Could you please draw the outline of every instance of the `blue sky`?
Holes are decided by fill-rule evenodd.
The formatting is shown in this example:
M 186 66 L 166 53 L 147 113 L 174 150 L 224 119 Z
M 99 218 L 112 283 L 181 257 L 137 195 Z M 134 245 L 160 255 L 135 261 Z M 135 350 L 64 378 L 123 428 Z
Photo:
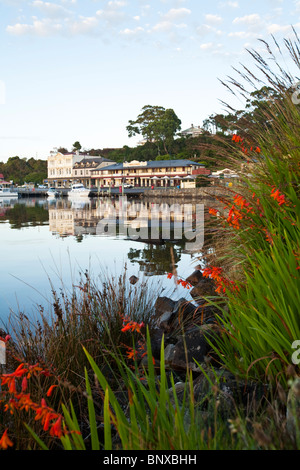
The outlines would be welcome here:
M 53 147 L 64 146 L 70 149 L 75 141 L 79 140 L 83 148 L 98 148 L 134 146 L 139 139 L 129 139 L 126 130 L 127 121 L 136 118 L 144 105 L 157 105 L 173 109 L 182 121 L 182 129 L 201 124 L 210 114 L 224 111 L 219 99 L 231 103 L 232 98 L 218 79 L 225 80 L 240 63 L 254 65 L 245 48 L 253 48 L 259 50 L 262 46 L 258 38 L 269 40 L 272 33 L 279 41 L 290 33 L 292 23 L 296 30 L 300 31 L 300 1 L 288 0 L 229 0 L 62 0 L 48 1 L 0 0 L 0 161 L 12 156 L 46 158 Z

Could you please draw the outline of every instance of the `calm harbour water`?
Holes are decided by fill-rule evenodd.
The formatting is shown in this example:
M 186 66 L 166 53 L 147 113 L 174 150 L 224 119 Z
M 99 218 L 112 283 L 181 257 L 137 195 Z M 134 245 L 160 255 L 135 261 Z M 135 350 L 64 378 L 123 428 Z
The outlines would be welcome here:
M 101 199 L 71 202 L 67 199 L 51 200 L 35 198 L 37 199 L 21 199 L 14 201 L 0 201 L 0 232 L 1 252 L 0 275 L 0 325 L 6 322 L 10 312 L 22 311 L 30 316 L 37 312 L 37 305 L 42 305 L 47 312 L 51 305 L 51 288 L 49 278 L 58 291 L 62 286 L 68 289 L 79 279 L 79 273 L 88 270 L 93 278 L 106 271 L 110 275 L 117 275 L 122 273 L 126 264 L 128 271 L 128 276 L 135 275 L 140 278 L 147 278 L 148 282 L 159 281 L 164 289 L 164 295 L 169 295 L 173 298 L 187 297 L 191 300 L 189 293 L 180 286 L 174 290 L 174 284 L 168 280 L 166 274 L 172 269 L 171 252 L 172 248 L 179 276 L 185 278 L 193 272 L 195 265 L 199 264 L 198 254 L 186 252 L 184 240 L 161 240 L 157 243 L 149 243 L 149 240 L 134 240 L 124 233 L 112 232 L 98 232 L 99 221 L 110 218 L 112 214 L 116 214 L 124 200 Z M 145 222 L 154 204 L 150 201 L 146 202 L 126 201 L 128 219 L 127 226 L 134 232 L 137 215 L 143 214 Z

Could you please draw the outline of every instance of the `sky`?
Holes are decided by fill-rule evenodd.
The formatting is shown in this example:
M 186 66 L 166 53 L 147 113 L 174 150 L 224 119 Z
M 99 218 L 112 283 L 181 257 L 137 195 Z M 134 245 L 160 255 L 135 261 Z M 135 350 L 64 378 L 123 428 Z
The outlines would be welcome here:
M 75 141 L 79 141 L 84 149 L 135 146 L 141 138 L 129 138 L 126 129 L 129 120 L 135 120 L 145 104 L 173 109 L 181 121 L 183 130 L 193 125 L 200 126 L 209 115 L 224 111 L 222 100 L 231 104 L 232 96 L 221 83 L 234 74 L 233 68 L 239 68 L 240 64 L 254 66 L 247 49 L 261 50 L 263 39 L 269 42 L 273 34 L 279 42 L 291 32 L 291 24 L 300 34 L 300 1 L 290 0 L 76 0 L 45 1 L 41 0 L 0 0 L 0 161 L 5 161 L 12 156 L 46 159 L 54 148 L 62 146 L 71 149 Z

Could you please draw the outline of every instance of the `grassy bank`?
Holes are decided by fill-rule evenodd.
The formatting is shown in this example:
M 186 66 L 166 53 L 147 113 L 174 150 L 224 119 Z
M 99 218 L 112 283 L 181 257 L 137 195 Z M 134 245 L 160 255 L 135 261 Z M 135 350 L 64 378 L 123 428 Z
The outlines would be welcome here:
M 209 362 L 200 364 L 197 380 L 193 371 L 187 369 L 178 382 L 176 372 L 166 367 L 164 342 L 162 338 L 159 361 L 152 355 L 153 313 L 158 291 L 150 289 L 148 284 L 131 285 L 126 276 L 92 281 L 86 272 L 70 294 L 53 292 L 53 315 L 50 320 L 43 313 L 34 328 L 25 315 L 20 315 L 13 331 L 13 342 L 6 337 L 8 357 L 7 370 L 1 375 L 1 447 L 17 449 L 121 449 L 174 450 L 229 449 L 242 450 L 269 449 L 300 449 L 299 414 L 299 367 L 294 342 L 300 340 L 300 273 L 299 136 L 300 108 L 291 98 L 295 79 L 282 68 L 268 45 L 266 52 L 279 75 L 269 68 L 268 61 L 258 54 L 252 55 L 264 79 L 276 92 L 277 99 L 266 100 L 256 121 L 252 120 L 251 127 L 237 127 L 230 144 L 226 138 L 226 157 L 234 169 L 242 172 L 240 186 L 221 199 L 223 211 L 210 210 L 213 223 L 220 228 L 221 240 L 215 239 L 216 250 L 212 253 L 202 274 L 214 281 L 216 293 L 222 301 L 216 324 L 220 333 L 211 344 L 217 359 L 218 367 Z M 224 381 L 229 373 L 245 388 L 249 382 L 259 389 L 268 390 L 242 406 L 238 400 L 230 400 L 224 391 Z M 300 45 L 297 37 L 284 43 L 294 65 L 298 69 Z M 242 77 L 256 89 L 262 84 L 248 70 Z M 245 86 L 234 80 L 231 85 L 239 92 L 246 93 Z M 215 299 L 206 298 L 213 305 Z

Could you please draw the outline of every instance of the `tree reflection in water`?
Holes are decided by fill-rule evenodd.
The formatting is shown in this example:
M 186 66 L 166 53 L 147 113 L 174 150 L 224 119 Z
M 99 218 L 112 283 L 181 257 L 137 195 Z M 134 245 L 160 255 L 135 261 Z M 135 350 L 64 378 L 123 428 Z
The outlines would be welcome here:
M 120 209 L 126 209 L 127 224 L 125 228 L 133 226 L 139 218 L 148 226 L 151 220 L 151 211 L 154 205 L 150 202 L 106 199 L 101 199 L 71 202 L 66 198 L 56 200 L 36 199 L 17 200 L 12 203 L 2 203 L 0 209 L 0 222 L 9 222 L 12 229 L 20 229 L 24 227 L 48 225 L 50 232 L 60 238 L 71 237 L 78 243 L 82 243 L 87 236 L 97 236 L 97 227 L 102 218 L 111 218 L 111 214 L 119 214 Z M 142 247 L 130 247 L 127 256 L 131 264 L 138 264 L 141 272 L 148 276 L 155 275 L 163 275 L 177 267 L 185 251 L 186 240 L 174 237 L 174 220 L 171 226 L 170 235 L 166 240 L 160 227 L 157 239 L 139 238 L 134 241 Z M 117 224 L 114 238 L 119 241 L 123 239 L 130 240 L 128 235 L 124 237 L 120 230 L 118 217 L 116 217 Z M 164 203 L 161 207 L 168 205 Z M 168 224 L 168 219 L 164 219 Z M 184 204 L 179 206 L 183 208 Z
M 38 200 L 25 200 L 11 203 L 8 201 L 2 201 L 0 211 L 0 221 L 8 221 L 12 229 L 20 229 L 26 227 L 32 226 L 49 225 L 49 213 L 46 205 L 46 201 L 42 200 L 38 201 Z
M 128 258 L 131 263 L 138 263 L 140 267 L 140 271 L 147 275 L 162 275 L 173 270 L 174 267 L 177 268 L 178 263 L 181 259 L 181 255 L 183 250 L 183 246 L 175 247 L 173 243 L 169 242 L 165 242 L 164 244 L 149 244 L 141 249 L 136 249 L 130 248 L 128 255 Z M 170 255 L 172 250 L 172 256 Z M 176 264 L 173 266 L 173 262 Z

